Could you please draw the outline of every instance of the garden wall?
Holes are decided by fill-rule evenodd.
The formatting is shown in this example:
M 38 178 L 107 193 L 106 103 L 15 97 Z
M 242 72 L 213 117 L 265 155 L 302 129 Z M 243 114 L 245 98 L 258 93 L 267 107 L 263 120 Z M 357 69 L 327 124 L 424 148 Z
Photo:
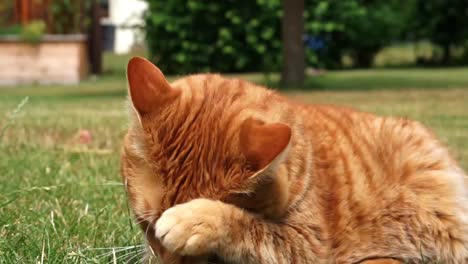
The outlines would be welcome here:
M 52 83 L 59 84 L 73 84 L 77 83 L 87 75 L 87 70 L 88 60 L 86 48 L 86 37 L 83 35 L 45 35 L 39 43 L 35 44 L 28 43 L 23 41 L 18 36 L 6 36 L 0 38 L 0 85 L 11 85 L 27 83 L 33 83 L 48 84 Z

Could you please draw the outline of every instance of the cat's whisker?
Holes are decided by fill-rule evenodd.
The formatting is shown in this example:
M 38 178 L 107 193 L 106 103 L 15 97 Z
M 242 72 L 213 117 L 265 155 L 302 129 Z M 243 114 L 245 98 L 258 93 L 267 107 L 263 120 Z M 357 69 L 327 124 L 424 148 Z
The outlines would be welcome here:
M 145 232 L 145 236 L 147 237 L 149 229 L 151 225 L 152 224 L 148 224 Z
M 139 245 L 135 246 L 124 247 L 106 248 L 99 248 L 95 250 L 110 250 L 106 252 L 105 252 L 94 257 L 94 258 L 101 259 L 110 256 L 115 253 L 119 253 L 123 252 L 137 248 L 142 248 L 138 250 L 145 250 L 141 247 L 143 247 L 143 245 Z
M 104 256 L 100 257 L 100 259 L 111 257 L 111 259 L 108 264 L 118 262 L 128 256 L 132 254 L 140 254 L 145 251 L 142 249 L 137 250 L 139 251 L 128 251 L 130 252 L 123 251 L 121 250 L 120 252 L 116 251 L 112 251 L 107 254 Z
M 151 263 L 151 260 L 154 258 L 155 259 L 157 264 L 162 263 L 160 256 L 154 252 L 153 248 L 149 246 L 147 246 L 147 248 L 151 254 L 147 259 L 146 258 L 147 263 Z
M 107 247 L 91 248 L 85 248 L 82 250 L 110 250 L 114 249 L 119 250 L 131 249 L 134 248 L 145 247 L 145 245 L 135 245 L 133 246 L 114 247 Z
M 140 224 L 146 221 L 150 222 L 154 221 L 155 217 L 154 216 L 150 218 L 147 218 L 153 215 L 147 215 L 149 216 L 145 217 L 142 219 L 134 223 L 136 224 Z
M 153 263 L 158 264 L 162 264 L 162 262 L 159 257 L 154 256 L 151 256 L 147 257 L 142 257 L 137 264 L 151 264 Z M 154 260 L 156 262 L 151 262 Z
M 147 246 L 147 250 L 148 248 L 151 253 L 151 256 L 158 258 L 159 258 L 159 255 L 155 254 L 154 250 L 151 248 L 153 247 Z
M 146 212 L 140 215 L 139 218 L 142 218 L 134 223 L 136 224 L 140 224 L 144 222 L 145 221 L 151 222 L 151 223 L 155 220 L 156 216 L 156 212 L 150 211 L 151 212 Z
M 100 254 L 94 257 L 97 258 L 98 258 L 98 259 L 107 257 L 115 253 L 118 253 L 126 251 L 126 250 L 121 249 L 119 250 L 112 250 L 112 249 L 104 253 Z
M 129 258 L 126 262 L 127 263 L 132 263 L 130 262 L 136 258 L 136 257 L 140 257 L 140 259 L 143 259 L 143 254 L 146 252 L 142 251 Z
M 146 234 L 144 235 L 147 235 L 150 227 L 153 225 L 154 225 L 154 221 L 156 220 L 156 215 L 154 214 L 150 215 L 153 217 L 149 217 L 139 222 L 145 221 L 149 222 L 148 223 L 147 227 L 144 233 Z
M 109 264 L 114 263 L 118 261 L 118 262 L 125 261 L 125 259 L 129 257 L 132 258 L 133 258 L 132 254 L 136 255 L 134 256 L 138 256 L 143 255 L 141 254 L 145 252 L 142 250 L 135 252 L 133 251 L 127 252 L 124 254 L 117 256 L 119 257 L 114 257 L 109 263 Z
M 137 264 L 146 264 L 144 263 L 150 264 L 151 262 L 151 260 L 152 256 L 146 257 L 144 256 L 138 260 Z M 159 263 L 158 261 L 157 263 Z
M 124 250 L 116 251 L 111 250 L 111 251 L 105 253 L 97 256 L 96 255 L 95 259 L 103 259 L 109 257 L 114 254 L 121 253 L 119 252 L 124 252 Z

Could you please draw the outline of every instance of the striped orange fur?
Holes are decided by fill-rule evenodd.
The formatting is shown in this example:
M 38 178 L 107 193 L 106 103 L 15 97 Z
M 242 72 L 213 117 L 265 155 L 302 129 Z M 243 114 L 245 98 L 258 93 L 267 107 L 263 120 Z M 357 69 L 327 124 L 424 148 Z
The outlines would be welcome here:
M 438 261 L 449 264 L 468 263 L 468 200 L 466 176 L 442 145 L 430 131 L 417 122 L 399 118 L 380 117 L 343 107 L 301 104 L 290 100 L 273 91 L 239 79 L 228 79 L 214 73 L 188 76 L 169 84 L 156 66 L 141 58 L 133 58 L 128 65 L 129 92 L 131 99 L 131 124 L 124 141 L 121 163 L 121 170 L 133 211 L 141 226 L 152 252 L 159 255 L 164 263 L 206 263 L 214 256 L 225 263 L 338 263 L 363 263 L 367 264 L 420 263 L 424 261 Z

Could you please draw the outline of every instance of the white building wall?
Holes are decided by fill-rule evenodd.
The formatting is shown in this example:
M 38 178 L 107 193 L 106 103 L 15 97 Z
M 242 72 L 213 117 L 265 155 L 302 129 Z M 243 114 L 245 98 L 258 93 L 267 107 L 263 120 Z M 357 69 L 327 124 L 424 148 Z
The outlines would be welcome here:
M 139 26 L 143 25 L 143 13 L 147 10 L 148 6 L 146 2 L 139 0 L 109 0 L 109 20 L 107 22 L 116 26 L 114 48 L 114 52 L 119 54 L 128 53 L 136 42 L 143 39 L 142 32 L 132 26 Z

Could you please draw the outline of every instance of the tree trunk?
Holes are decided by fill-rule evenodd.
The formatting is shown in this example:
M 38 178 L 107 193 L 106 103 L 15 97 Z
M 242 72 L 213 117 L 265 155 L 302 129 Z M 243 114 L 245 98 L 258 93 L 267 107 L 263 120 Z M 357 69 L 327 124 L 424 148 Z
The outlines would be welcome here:
M 451 53 L 450 44 L 444 44 L 443 46 L 442 63 L 444 65 L 449 65 L 451 61 Z
M 92 0 L 91 8 L 90 13 L 90 20 L 91 22 L 88 35 L 88 50 L 89 54 L 88 54 L 90 61 L 90 73 L 98 75 L 102 73 L 102 55 L 103 51 L 101 37 L 102 35 L 100 23 L 99 4 L 97 0 Z
M 360 51 L 357 51 L 355 56 L 354 59 L 354 67 L 359 68 L 369 68 L 372 66 L 373 62 L 376 52 L 372 51 L 364 50 Z
M 302 87 L 304 83 L 305 63 L 305 48 L 303 43 L 304 23 L 303 15 L 304 11 L 304 0 L 282 0 L 283 8 L 284 12 L 282 22 L 282 32 L 283 60 L 281 80 L 282 85 L 288 87 Z

